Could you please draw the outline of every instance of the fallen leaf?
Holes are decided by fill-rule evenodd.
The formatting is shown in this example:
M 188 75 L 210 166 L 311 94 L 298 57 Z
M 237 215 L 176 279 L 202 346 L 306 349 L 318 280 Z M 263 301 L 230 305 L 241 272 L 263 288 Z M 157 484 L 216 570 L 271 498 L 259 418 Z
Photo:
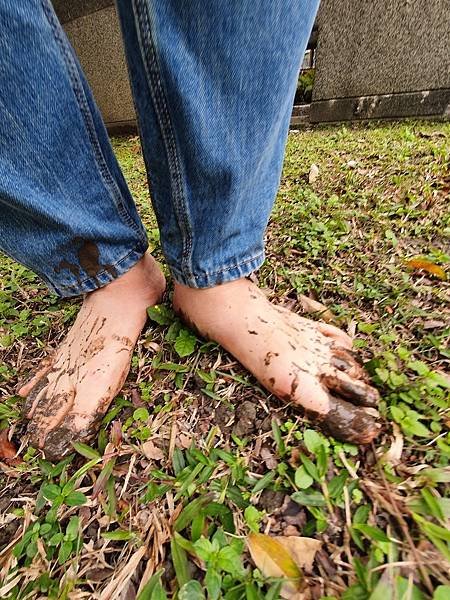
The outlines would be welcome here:
M 388 462 L 394 465 L 399 464 L 403 449 L 404 438 L 399 427 L 396 423 L 393 423 L 393 429 L 394 439 L 388 451 L 384 455 L 384 459 Z
M 278 465 L 278 462 L 274 455 L 270 450 L 268 447 L 262 447 L 260 452 L 260 456 L 264 462 L 267 468 L 270 470 L 276 469 Z
M 192 436 L 186 433 L 180 433 L 178 436 L 179 445 L 181 445 L 181 447 L 185 449 L 189 448 L 192 444 Z
M 110 435 L 110 437 L 112 444 L 116 447 L 120 446 L 121 443 L 123 438 L 122 431 L 122 425 L 120 421 L 121 420 L 115 420 L 112 424 Z
M 317 179 L 319 175 L 319 169 L 317 165 L 313 163 L 310 168 L 308 179 L 310 184 L 314 183 Z
M 160 448 L 158 448 L 150 439 L 142 444 L 142 449 L 145 455 L 148 459 L 155 460 L 164 460 L 164 455 Z
M 411 259 L 406 262 L 406 266 L 410 269 L 415 270 L 421 270 L 425 271 L 434 276 L 446 282 L 447 277 L 446 273 L 443 268 L 428 260 L 420 258 Z
M 131 392 L 131 399 L 134 407 L 137 408 L 141 407 L 146 406 L 141 397 L 139 390 L 137 388 L 133 388 Z
M 6 429 L 0 432 L 0 459 L 6 459 L 4 460 L 14 459 L 16 455 L 17 451 L 14 445 L 9 441 L 8 436 L 8 430 Z
M 288 551 L 296 564 L 300 569 L 311 570 L 315 555 L 321 546 L 321 542 L 313 538 L 288 536 L 290 537 L 278 537 L 276 538 Z
M 318 316 L 324 321 L 328 323 L 335 321 L 336 319 L 335 315 L 323 304 L 317 301 L 302 294 L 299 294 L 298 298 L 299 298 L 301 304 L 304 311 L 308 314 L 318 313 Z
M 292 600 L 300 600 L 303 596 L 300 588 L 303 581 L 303 569 L 310 570 L 316 553 L 322 544 L 316 539 L 294 536 L 281 536 L 273 537 L 262 534 L 251 534 L 247 539 L 250 554 L 257 568 L 267 577 L 275 577 L 287 579 L 280 591 L 281 598 Z
M 263 534 L 254 534 L 248 535 L 247 542 L 250 554 L 257 568 L 267 577 L 271 577 L 282 578 L 286 580 L 280 591 L 280 596 L 286 599 L 292 599 L 300 590 L 300 584 L 302 580 L 302 574 L 300 570 L 289 553 L 280 542 L 278 538 L 268 536 Z
M 445 327 L 446 323 L 444 321 L 434 320 L 425 320 L 423 324 L 423 329 L 427 330 L 430 329 L 440 328 Z

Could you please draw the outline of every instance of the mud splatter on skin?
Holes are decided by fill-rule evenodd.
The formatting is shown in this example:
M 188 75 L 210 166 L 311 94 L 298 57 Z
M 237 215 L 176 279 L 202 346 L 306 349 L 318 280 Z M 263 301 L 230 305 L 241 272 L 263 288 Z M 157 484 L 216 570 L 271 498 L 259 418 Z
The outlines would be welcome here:
M 112 334 L 112 339 L 118 341 L 123 344 L 126 348 L 133 348 L 134 346 L 133 342 L 132 341 L 129 337 L 125 336 L 120 336 L 116 334 Z
M 355 353 L 348 350 L 335 348 L 330 361 L 335 368 L 348 374 L 354 378 L 362 380 L 366 383 L 370 382 L 369 375 L 362 365 L 360 361 L 356 359 Z
M 269 380 L 268 379 L 270 385 L 273 386 L 275 385 L 275 381 L 276 381 L 274 377 L 270 377 Z
M 326 385 L 327 388 L 360 406 L 377 407 L 380 397 L 378 391 L 365 383 L 361 381 L 344 381 L 333 375 L 321 375 L 321 382 Z
M 268 322 L 268 321 L 259 316 L 257 317 L 260 322 L 267 324 Z
M 248 333 L 252 335 L 259 335 L 258 332 L 257 332 L 253 330 L 248 330 Z
M 269 366 L 273 357 L 278 357 L 280 353 L 268 351 L 266 355 L 264 361 L 265 366 Z
M 377 437 L 381 430 L 381 427 L 374 418 L 367 414 L 364 409 L 355 407 L 350 403 L 335 397 L 329 395 L 330 407 L 330 411 L 325 414 L 318 413 L 313 411 L 306 411 L 306 416 L 313 421 L 317 421 L 323 429 L 337 439 L 357 444 L 367 444 Z
M 75 416 L 69 415 L 65 418 L 63 423 L 56 428 L 48 432 L 45 439 L 45 454 L 46 458 L 52 461 L 57 461 L 70 452 L 72 448 L 72 443 L 81 439 L 85 442 L 89 442 L 97 433 L 107 408 L 102 404 L 102 408 L 98 409 L 92 419 L 88 427 L 82 430 L 77 430 L 75 426 Z

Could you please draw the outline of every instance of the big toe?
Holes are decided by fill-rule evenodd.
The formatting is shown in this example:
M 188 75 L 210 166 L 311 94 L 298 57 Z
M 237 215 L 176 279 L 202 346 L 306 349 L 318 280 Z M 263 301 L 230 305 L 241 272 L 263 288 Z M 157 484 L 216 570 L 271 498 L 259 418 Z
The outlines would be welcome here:
M 356 407 L 352 404 L 344 400 L 330 396 L 330 411 L 324 415 L 315 415 L 319 420 L 322 428 L 338 440 L 359 444 L 367 444 L 374 440 L 380 432 L 381 427 L 375 418 L 370 415 L 362 408 Z

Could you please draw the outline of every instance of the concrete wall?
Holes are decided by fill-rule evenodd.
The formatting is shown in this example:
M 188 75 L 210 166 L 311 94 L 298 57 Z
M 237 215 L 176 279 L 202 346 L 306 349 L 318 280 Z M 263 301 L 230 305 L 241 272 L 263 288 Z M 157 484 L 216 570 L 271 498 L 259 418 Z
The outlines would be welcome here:
M 311 119 L 315 121 L 360 118 L 446 115 L 450 116 L 450 4 L 448 0 L 323 0 L 318 15 L 318 46 L 316 54 L 316 77 L 311 108 Z
M 113 0 L 53 0 L 55 10 L 77 54 L 108 128 L 113 133 L 130 131 L 135 129 L 135 112 L 129 82 L 120 28 Z
M 318 46 L 316 54 L 316 79 L 310 113 L 310 121 L 315 122 L 376 118 L 397 118 L 415 116 L 450 116 L 450 0 L 322 0 L 318 16 Z M 53 0 L 56 11 L 78 55 L 108 127 L 113 132 L 127 131 L 135 127 L 135 113 L 129 85 L 121 35 L 113 0 Z

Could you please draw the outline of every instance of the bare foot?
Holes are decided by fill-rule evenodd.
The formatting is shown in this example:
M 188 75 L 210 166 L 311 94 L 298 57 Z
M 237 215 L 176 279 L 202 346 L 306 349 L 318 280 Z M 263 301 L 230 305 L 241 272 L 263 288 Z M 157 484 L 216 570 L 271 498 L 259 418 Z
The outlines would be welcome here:
M 153 258 L 146 254 L 131 270 L 106 286 L 87 295 L 76 319 L 67 336 L 55 354 L 44 361 L 33 378 L 19 390 L 19 394 L 26 397 L 25 414 L 30 421 L 28 431 L 31 444 L 44 450 L 46 456 L 52 460 L 57 460 L 72 450 L 72 441 L 89 441 L 95 434 L 112 400 L 122 387 L 129 371 L 132 352 L 146 320 L 146 308 L 160 301 L 165 287 L 165 279 Z
M 351 351 L 352 341 L 345 333 L 335 327 L 303 318 L 285 309 L 272 305 L 258 288 L 247 279 L 241 279 L 217 287 L 198 290 L 179 285 L 175 286 L 174 307 L 188 323 L 194 326 L 202 335 L 219 343 L 232 354 L 269 390 L 281 399 L 301 406 L 309 417 L 338 439 L 362 444 L 370 442 L 379 433 L 379 425 L 364 409 L 353 405 L 376 407 L 379 397 L 378 392 L 368 384 L 368 376 Z

